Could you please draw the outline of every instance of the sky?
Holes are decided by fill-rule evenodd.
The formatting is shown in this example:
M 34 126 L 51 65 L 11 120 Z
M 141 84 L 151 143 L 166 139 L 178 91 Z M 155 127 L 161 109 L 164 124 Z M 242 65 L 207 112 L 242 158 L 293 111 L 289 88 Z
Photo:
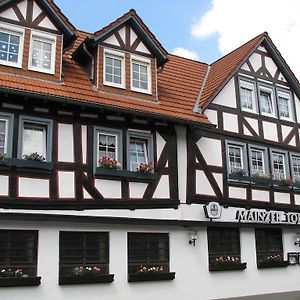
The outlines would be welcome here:
M 269 35 L 296 76 L 300 80 L 300 61 L 299 57 L 300 49 L 300 0 L 184 0 L 105 0 L 55 0 L 55 2 L 74 25 L 79 29 L 90 32 L 95 32 L 108 24 L 131 9 L 135 9 L 144 22 L 168 52 L 207 63 L 211 63 L 259 34 L 267 31 Z

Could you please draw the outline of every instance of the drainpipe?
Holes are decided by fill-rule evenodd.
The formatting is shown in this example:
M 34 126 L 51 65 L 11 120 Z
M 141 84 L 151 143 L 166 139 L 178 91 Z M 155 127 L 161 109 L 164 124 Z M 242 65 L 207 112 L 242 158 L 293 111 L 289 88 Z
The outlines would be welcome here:
M 88 55 L 91 60 L 92 65 L 91 70 L 90 79 L 89 77 L 90 81 L 92 81 L 94 80 L 94 67 L 95 63 L 93 55 L 87 50 L 86 45 L 87 44 L 83 43 L 83 48 L 84 52 Z

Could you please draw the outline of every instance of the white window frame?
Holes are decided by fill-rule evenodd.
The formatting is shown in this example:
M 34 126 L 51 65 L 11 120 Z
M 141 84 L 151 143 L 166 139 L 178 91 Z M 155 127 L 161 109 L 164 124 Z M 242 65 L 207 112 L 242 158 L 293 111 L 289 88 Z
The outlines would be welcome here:
M 300 177 L 299 180 L 296 180 L 293 166 L 293 159 L 294 157 L 300 160 L 300 154 L 294 153 L 290 153 L 290 157 L 291 169 L 292 179 L 295 181 L 300 182 Z
M 103 84 L 107 86 L 115 87 L 124 89 L 126 88 L 125 75 L 125 54 L 121 52 L 108 49 L 105 48 L 103 52 Z M 108 57 L 114 59 L 119 59 L 121 62 L 121 84 L 116 83 L 108 81 L 106 81 L 106 58 Z
M 12 62 L 1 60 L 0 59 L 0 64 L 3 65 L 19 68 L 22 68 L 23 55 L 24 41 L 25 30 L 22 28 L 14 26 L 1 23 L 0 24 L 0 31 L 5 33 L 15 35 L 19 37 L 20 39 L 18 55 L 18 61 L 16 62 Z
M 271 168 L 274 181 L 275 180 L 277 180 L 286 179 L 290 177 L 289 167 L 288 160 L 288 156 L 286 151 L 277 150 L 275 149 L 271 149 L 270 152 Z M 284 158 L 284 165 L 283 163 L 284 169 L 284 178 L 279 179 L 274 177 L 275 175 L 273 161 L 273 154 L 278 154 L 283 156 Z
M 257 106 L 256 89 L 256 85 L 253 81 L 249 81 L 249 80 L 243 78 L 239 78 L 239 86 L 240 98 L 240 102 L 241 110 L 244 111 L 257 114 L 258 112 Z M 253 91 L 251 92 L 252 98 L 252 109 L 242 107 L 242 89 L 244 88 Z
M 130 70 L 130 74 L 131 78 L 130 83 L 131 81 L 131 90 L 136 92 L 148 94 L 152 94 L 152 88 L 151 63 L 151 59 L 147 59 L 147 58 L 135 55 L 131 55 Z M 147 68 L 147 72 L 148 88 L 146 89 L 138 88 L 133 86 L 133 63 L 134 63 L 145 66 Z
M 0 119 L 1 121 L 4 120 L 6 124 L 5 125 L 5 135 L 4 154 L 5 154 L 9 157 L 11 157 L 12 151 L 13 132 L 13 122 L 14 118 L 13 114 L 8 113 L 4 113 L 0 112 Z
M 38 31 L 33 31 L 31 32 L 30 45 L 29 58 L 28 65 L 28 69 L 33 71 L 51 74 L 55 74 L 55 69 L 56 61 L 55 63 L 56 55 L 56 35 L 54 35 L 42 33 Z M 33 40 L 36 39 L 43 42 L 49 43 L 52 45 L 51 58 L 51 65 L 50 69 L 46 69 L 41 67 L 37 67 L 32 65 L 33 45 Z
M 292 96 L 290 91 L 281 89 L 277 89 L 277 95 L 278 113 L 279 119 L 289 121 L 294 121 L 293 105 L 292 102 Z M 287 100 L 288 102 L 289 117 L 280 116 L 280 109 L 279 102 L 279 98 L 283 98 Z
M 246 144 L 232 141 L 226 141 L 225 145 L 226 149 L 226 159 L 227 171 L 227 175 L 229 175 L 233 173 L 232 171 L 231 173 L 229 154 L 229 147 L 237 147 L 241 149 L 241 156 L 242 168 L 241 168 L 246 174 L 247 177 L 248 173 L 248 168 L 247 155 L 247 151 Z
M 24 126 L 26 123 L 38 125 L 43 126 L 45 126 L 46 129 L 45 134 L 46 135 L 45 140 L 46 144 L 45 147 L 45 151 L 46 155 L 45 158 L 47 162 L 51 161 L 52 159 L 52 139 L 53 125 L 53 121 L 49 119 L 44 119 L 35 117 L 27 116 L 20 116 L 19 132 L 18 151 L 18 158 L 24 159 L 23 158 L 23 142 L 24 130 Z
M 263 154 L 263 174 L 268 175 L 269 173 L 269 169 L 268 164 L 269 166 L 268 159 L 268 152 L 267 148 L 263 147 L 258 147 L 255 145 L 248 145 L 249 161 L 250 171 L 250 175 L 252 176 L 256 175 L 252 167 L 252 151 L 261 151 Z
M 258 86 L 258 95 L 260 110 L 261 115 L 271 117 L 276 117 L 276 111 L 275 100 L 274 89 L 273 87 L 264 85 L 259 83 Z M 273 110 L 271 113 L 262 112 L 261 105 L 261 100 L 260 93 L 261 91 L 266 93 L 270 94 L 271 98 L 271 103 Z

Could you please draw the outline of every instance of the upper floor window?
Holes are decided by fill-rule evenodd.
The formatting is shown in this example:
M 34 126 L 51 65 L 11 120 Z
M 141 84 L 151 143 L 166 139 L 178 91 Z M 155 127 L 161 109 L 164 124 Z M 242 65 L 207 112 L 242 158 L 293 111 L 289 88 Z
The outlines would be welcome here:
M 55 36 L 47 35 L 35 32 L 32 32 L 30 49 L 29 60 L 29 69 L 46 73 L 54 74 L 55 70 L 55 60 L 56 40 Z
M 121 53 L 116 51 L 105 49 L 104 52 L 104 75 L 103 73 L 104 79 L 104 84 L 107 85 L 115 87 L 124 88 L 125 88 L 125 58 L 124 53 Z
M 131 90 L 150 94 L 152 93 L 151 88 L 151 60 L 136 56 L 132 56 L 131 59 Z
M 245 145 L 243 144 L 237 143 L 233 143 L 229 142 L 231 143 L 227 143 L 226 149 L 227 153 L 227 158 L 228 174 L 237 173 L 246 170 L 246 152 Z
M 24 30 L 16 27 L 0 24 L 0 64 L 15 67 L 21 67 L 22 65 L 23 38 L 24 34 Z
M 273 88 L 267 87 L 268 86 L 259 85 L 259 101 L 261 114 L 267 116 L 275 117 L 274 94 Z
M 13 116 L 12 114 L 4 113 L 0 113 L 0 155 L 5 155 L 9 156 L 11 155 L 12 141 L 12 136 L 13 126 L 12 122 L 13 120 Z
M 300 156 L 298 155 L 296 155 L 292 154 L 291 157 L 292 172 L 294 181 L 300 182 Z
M 250 169 L 252 177 L 253 175 L 257 176 L 266 174 L 268 173 L 267 160 L 267 149 L 263 148 L 256 147 L 252 146 L 249 146 L 249 151 L 250 159 L 249 157 L 250 165 Z
M 47 119 L 42 119 L 38 118 L 28 117 L 21 116 L 20 123 L 20 136 L 23 138 L 19 140 L 19 154 L 20 158 L 31 155 L 31 154 L 36 153 L 44 158 L 45 160 L 50 161 L 51 159 L 52 132 L 52 121 Z
M 240 87 L 241 108 L 243 111 L 254 112 L 256 113 L 257 111 L 257 107 L 255 93 L 255 84 L 252 82 L 240 79 L 239 81 Z
M 287 179 L 287 154 L 286 152 L 279 152 L 271 150 L 272 168 L 273 178 L 277 180 Z
M 293 121 L 292 105 L 291 94 L 288 92 L 280 90 L 277 91 L 278 98 L 277 96 L 278 102 L 278 108 L 279 118 L 285 120 Z

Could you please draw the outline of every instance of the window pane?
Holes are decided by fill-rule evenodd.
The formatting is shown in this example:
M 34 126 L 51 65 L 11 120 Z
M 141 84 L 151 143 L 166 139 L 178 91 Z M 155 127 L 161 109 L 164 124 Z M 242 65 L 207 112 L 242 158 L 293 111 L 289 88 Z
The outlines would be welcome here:
M 252 174 L 255 175 L 263 174 L 265 173 L 264 164 L 264 152 L 260 150 L 252 149 L 250 153 L 251 157 L 251 162 Z
M 292 156 L 292 166 L 294 178 L 295 181 L 300 182 L 300 157 L 294 156 Z
M 278 97 L 278 103 L 279 113 L 280 117 L 289 118 L 290 118 L 289 107 L 289 100 L 285 98 L 281 97 Z
M 45 41 L 37 40 L 33 40 L 33 45 L 31 61 L 32 66 L 39 68 L 46 69 L 51 69 L 51 67 L 52 43 L 47 42 Z
M 0 154 L 5 154 L 6 152 L 6 131 L 7 121 L 2 119 L 0 119 Z
M 148 89 L 148 66 L 146 66 L 143 64 L 139 64 L 135 62 L 136 63 L 132 63 L 132 83 L 133 87 L 146 90 Z
M 232 173 L 241 170 L 243 170 L 243 163 L 242 152 L 242 148 L 238 146 L 234 146 L 230 145 L 228 148 L 229 167 L 229 173 Z
M 118 84 L 122 84 L 121 73 L 122 75 L 122 60 L 120 59 L 106 56 L 105 61 L 105 80 L 108 82 L 110 82 Z
M 280 153 L 272 153 L 273 174 L 274 179 L 279 180 L 285 179 L 286 178 L 285 165 L 285 155 Z
M 117 136 L 115 135 L 111 135 L 103 133 L 99 133 L 98 136 L 98 149 L 99 153 L 98 156 L 98 160 L 105 156 L 110 157 L 108 158 L 113 159 L 118 160 L 117 153 Z
M 147 141 L 143 140 L 134 139 L 130 139 L 130 170 L 133 171 L 137 170 L 138 169 L 140 164 L 142 163 L 146 163 L 148 162 L 147 151 Z
M 0 59 L 6 61 L 13 62 L 17 62 L 18 60 L 20 37 L 12 34 L 5 33 L 1 32 L 3 33 L 0 33 Z
M 265 91 L 260 91 L 260 100 L 261 110 L 263 113 L 272 114 L 273 112 L 272 101 L 271 94 Z

